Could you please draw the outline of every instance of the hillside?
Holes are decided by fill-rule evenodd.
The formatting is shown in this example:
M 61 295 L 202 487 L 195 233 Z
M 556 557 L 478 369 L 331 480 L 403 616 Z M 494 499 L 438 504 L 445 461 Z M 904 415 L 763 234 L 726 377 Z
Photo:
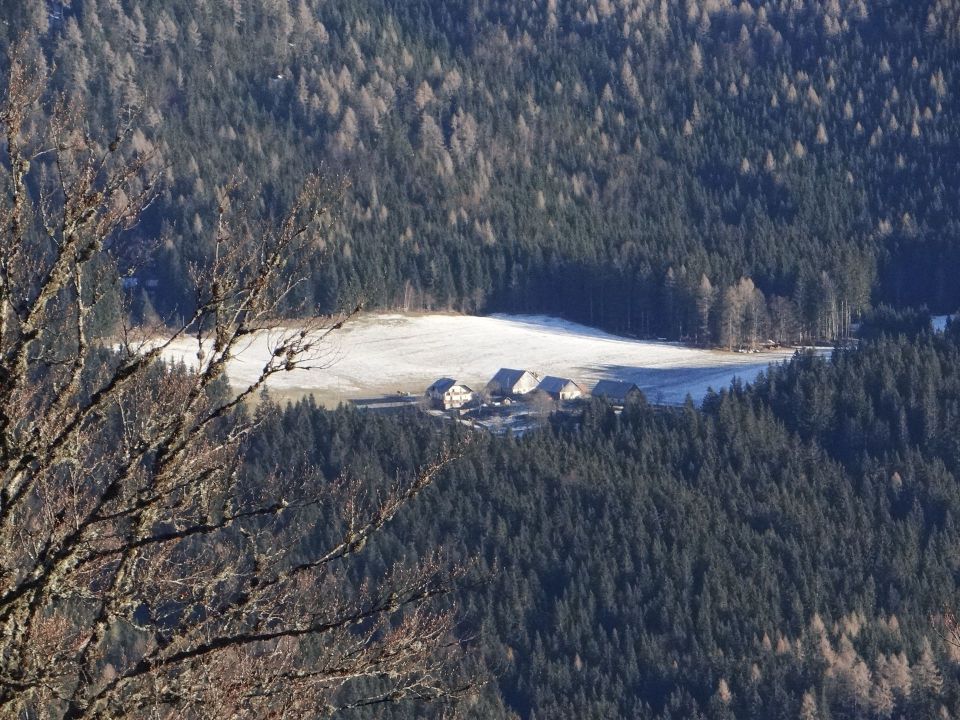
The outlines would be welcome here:
M 463 614 L 463 629 L 493 677 L 476 704 L 463 708 L 469 718 L 604 718 L 744 720 L 855 720 L 953 718 L 960 713 L 960 656 L 943 620 L 944 609 L 956 611 L 960 504 L 960 451 L 956 431 L 960 394 L 960 334 L 882 339 L 827 359 L 799 356 L 754 387 L 711 396 L 702 408 L 655 409 L 641 402 L 618 415 L 597 402 L 572 425 L 563 422 L 515 440 L 475 435 L 471 452 L 373 547 L 364 571 L 372 573 L 442 543 L 454 559 L 475 559 L 476 573 L 455 599 Z M 345 473 L 386 482 L 420 462 L 450 436 L 439 437 L 414 416 L 376 416 L 346 408 L 331 414 L 307 402 L 264 417 L 258 461 L 249 467 L 251 481 L 271 458 L 321 468 L 331 479 Z M 423 717 L 423 708 L 400 708 L 391 717 Z
M 960 709 L 960 0 L 4 0 L 0 17 L 0 70 L 12 89 L 0 104 L 0 669 L 0 718 L 312 717 L 498 720 L 949 720 Z M 411 408 L 428 383 L 445 374 L 478 388 L 504 365 L 592 381 L 618 377 L 643 388 L 616 409 L 599 398 L 500 404 L 450 423 Z M 365 412 L 341 400 L 387 394 L 390 412 Z M 336 326 L 315 356 L 314 327 Z
M 550 313 L 612 330 L 730 345 L 764 334 L 798 339 L 843 337 L 860 311 L 878 302 L 950 312 L 960 307 L 958 229 L 957 9 L 950 2 L 772 1 L 687 0 L 680 2 L 590 0 L 541 2 L 365 0 L 346 3 L 263 0 L 207 1 L 53 0 L 44 4 L 12 2 L 1 34 L 31 28 L 56 72 L 57 88 L 88 107 L 91 127 L 105 135 L 133 107 L 143 124 L 137 147 L 157 152 L 168 167 L 164 196 L 140 227 L 143 241 L 163 235 L 161 256 L 140 274 L 153 285 L 137 297 L 142 315 L 169 318 L 193 302 L 183 289 L 189 263 L 203 261 L 210 248 L 212 211 L 230 178 L 244 176 L 250 211 L 269 214 L 289 200 L 299 177 L 316 166 L 349 183 L 322 260 L 290 306 L 329 310 L 363 296 L 374 307 Z

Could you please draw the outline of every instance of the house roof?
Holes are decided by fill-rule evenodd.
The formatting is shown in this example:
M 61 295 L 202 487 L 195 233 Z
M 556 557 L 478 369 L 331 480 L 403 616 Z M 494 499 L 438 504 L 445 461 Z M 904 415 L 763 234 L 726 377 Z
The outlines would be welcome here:
M 445 377 L 437 380 L 427 388 L 426 393 L 444 393 L 458 383 L 455 379 Z
M 490 381 L 491 384 L 495 384 L 505 388 L 511 388 L 519 382 L 523 375 L 528 373 L 536 379 L 538 379 L 535 373 L 531 373 L 530 371 L 506 368 L 501 368 Z
M 546 376 L 539 384 L 538 389 L 546 392 L 556 394 L 570 389 L 571 386 L 583 393 L 583 390 L 577 383 L 570 379 L 552 376 Z
M 592 393 L 595 396 L 603 397 L 616 400 L 625 400 L 630 393 L 635 391 L 639 392 L 640 388 L 634 383 L 624 381 L 612 380 L 602 380 L 597 383 Z

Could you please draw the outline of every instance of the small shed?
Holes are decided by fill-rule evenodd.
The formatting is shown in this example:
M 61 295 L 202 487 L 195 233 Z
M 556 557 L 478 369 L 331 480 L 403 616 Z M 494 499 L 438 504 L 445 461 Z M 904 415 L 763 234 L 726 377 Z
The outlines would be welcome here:
M 458 382 L 452 378 L 440 378 L 427 388 L 425 395 L 433 405 L 446 410 L 460 408 L 476 399 L 476 393 L 467 386 Z
M 597 383 L 592 393 L 593 396 L 602 398 L 615 405 L 623 405 L 642 397 L 642 390 L 634 383 L 625 381 L 611 380 L 602 380 Z
M 579 384 L 570 379 L 552 376 L 546 376 L 540 383 L 537 389 L 546 393 L 556 400 L 571 400 L 579 398 L 586 394 L 584 390 Z
M 505 368 L 501 368 L 486 385 L 486 391 L 492 395 L 507 397 L 508 396 L 516 396 L 528 394 L 537 388 L 540 382 L 539 376 L 531 371 Z

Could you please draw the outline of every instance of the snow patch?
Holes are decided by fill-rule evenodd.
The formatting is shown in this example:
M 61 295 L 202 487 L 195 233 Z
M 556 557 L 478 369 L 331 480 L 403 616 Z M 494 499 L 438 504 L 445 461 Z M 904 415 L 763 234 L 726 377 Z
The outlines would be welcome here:
M 958 316 L 956 315 L 938 315 L 931 317 L 931 324 L 932 330 L 936 333 L 941 333 L 945 332 L 948 323 L 952 320 L 956 320 Z
M 325 351 L 314 369 L 292 371 L 271 378 L 267 385 L 287 397 L 313 393 L 318 401 L 330 407 L 347 400 L 403 392 L 419 395 L 437 378 L 447 376 L 480 391 L 500 367 L 529 369 L 541 374 L 573 378 L 590 390 L 599 379 L 614 379 L 635 382 L 654 403 L 681 404 L 689 393 L 698 403 L 710 388 L 726 388 L 735 377 L 750 382 L 773 362 L 781 362 L 793 355 L 793 349 L 780 349 L 758 354 L 741 354 L 691 348 L 674 343 L 642 341 L 613 335 L 597 329 L 547 316 L 529 315 L 466 316 L 449 314 L 410 315 L 386 313 L 364 315 L 350 322 L 324 342 Z M 227 366 L 232 385 L 240 388 L 251 382 L 270 357 L 270 334 L 262 333 L 249 342 Z M 167 359 L 191 364 L 196 359 L 196 343 L 185 339 L 174 344 L 166 354 Z

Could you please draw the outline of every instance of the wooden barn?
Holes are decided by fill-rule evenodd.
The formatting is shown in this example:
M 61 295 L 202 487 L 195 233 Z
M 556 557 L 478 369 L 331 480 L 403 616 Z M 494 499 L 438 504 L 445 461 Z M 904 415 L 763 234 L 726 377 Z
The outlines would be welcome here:
M 602 398 L 615 405 L 624 405 L 631 401 L 638 399 L 643 395 L 641 389 L 634 383 L 625 381 L 611 380 L 601 380 L 597 384 L 592 392 L 592 396 Z
M 537 389 L 541 379 L 535 373 L 525 370 L 502 368 L 495 375 L 486 385 L 486 391 L 491 395 L 504 397 L 525 395 Z
M 538 390 L 546 393 L 555 400 L 560 401 L 578 399 L 586 394 L 583 388 L 571 379 L 552 376 L 546 376 L 540 383 L 537 388 Z

